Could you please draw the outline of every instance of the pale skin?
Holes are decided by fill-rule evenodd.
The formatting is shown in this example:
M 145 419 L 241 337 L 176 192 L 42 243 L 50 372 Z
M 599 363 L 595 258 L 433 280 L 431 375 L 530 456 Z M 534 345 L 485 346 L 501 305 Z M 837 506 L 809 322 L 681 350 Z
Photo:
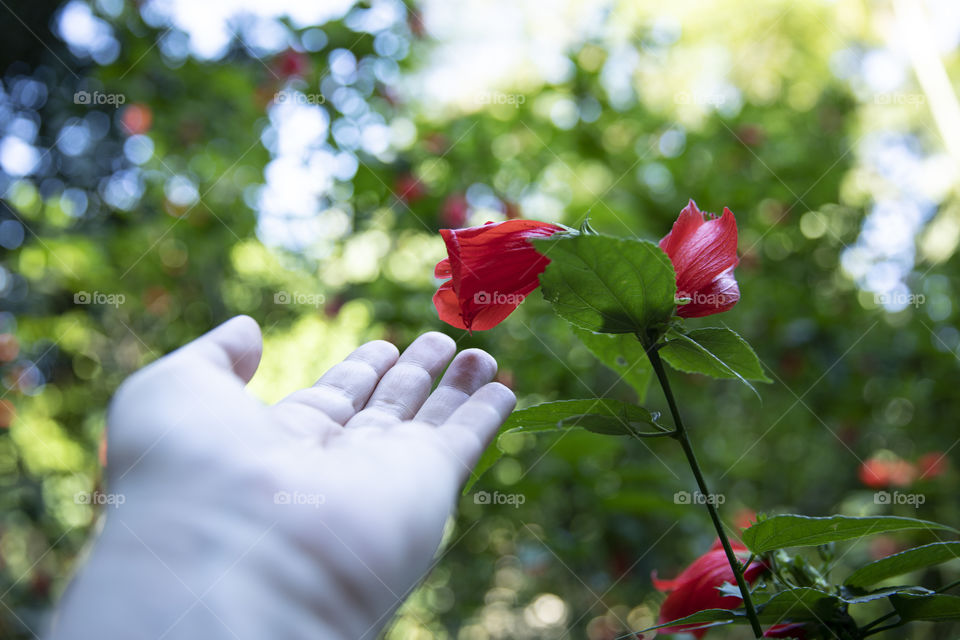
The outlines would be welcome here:
M 50 639 L 272 638 L 373 638 L 430 568 L 462 486 L 482 451 L 516 404 L 513 392 L 493 380 L 497 362 L 482 350 L 468 349 L 457 354 L 454 340 L 440 333 L 423 334 L 402 353 L 386 341 L 367 342 L 323 375 L 314 386 L 297 391 L 274 405 L 263 404 L 244 389 L 258 366 L 262 347 L 259 326 L 241 315 L 131 376 L 116 393 L 108 414 L 107 496 L 122 496 L 122 505 L 105 507 L 95 541 L 60 603 Z

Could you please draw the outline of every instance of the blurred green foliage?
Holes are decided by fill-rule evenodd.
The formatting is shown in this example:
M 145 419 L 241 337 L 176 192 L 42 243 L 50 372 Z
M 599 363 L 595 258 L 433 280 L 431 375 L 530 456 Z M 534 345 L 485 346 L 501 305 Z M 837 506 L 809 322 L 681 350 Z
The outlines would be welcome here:
M 269 111 L 278 91 L 321 92 L 330 121 L 346 118 L 328 94 L 332 51 L 348 49 L 362 65 L 381 59 L 373 35 L 348 26 L 351 15 L 320 25 L 327 44 L 304 55 L 303 71 L 285 72 L 289 53 L 257 58 L 238 39 L 221 60 L 171 59 L 156 44 L 168 26 L 146 23 L 133 3 L 114 16 L 102 11 L 119 44 L 119 57 L 103 66 L 76 58 L 51 33 L 55 4 L 22 24 L 42 39 L 26 54 L 19 23 L 6 23 L 19 36 L 1 45 L 6 96 L 26 77 L 44 84 L 47 98 L 37 107 L 38 145 L 48 149 L 44 175 L 3 176 L 0 216 L 23 223 L 25 239 L 0 253 L 5 272 L 0 357 L 5 388 L 0 414 L 9 427 L 0 434 L 0 600 L 0 637 L 31 638 L 69 578 L 96 514 L 74 497 L 99 485 L 98 453 L 109 397 L 125 376 L 236 313 L 251 314 L 265 328 L 265 357 L 251 389 L 269 402 L 311 381 L 365 339 L 385 338 L 404 346 L 423 330 L 438 330 L 497 356 L 501 379 L 517 391 L 521 407 L 547 400 L 598 396 L 633 401 L 636 392 L 596 360 L 536 293 L 496 330 L 468 335 L 439 323 L 432 305 L 432 268 L 444 251 L 438 228 L 512 216 L 544 216 L 577 227 L 587 215 L 600 232 L 658 240 L 690 197 L 709 212 L 730 207 L 740 223 L 740 303 L 727 314 L 692 322 L 694 326 L 728 325 L 752 343 L 774 384 L 759 386 L 762 402 L 740 384 L 673 374 L 677 394 L 713 490 L 728 496 L 721 512 L 738 525 L 752 511 L 908 515 L 958 525 L 954 470 L 915 483 L 926 499 L 922 506 L 880 505 L 856 477 L 861 462 L 882 449 L 908 459 L 954 448 L 960 403 L 956 388 L 956 258 L 949 247 L 938 263 L 920 261 L 908 282 L 926 304 L 888 313 L 841 268 L 841 252 L 856 240 L 875 188 L 857 145 L 867 132 L 897 126 L 928 150 L 939 144 L 925 109 L 865 104 L 830 68 L 837 50 L 876 45 L 875 18 L 885 10 L 869 2 L 741 4 L 730 0 L 683 8 L 676 42 L 657 39 L 655 3 L 615 3 L 605 17 L 617 38 L 583 37 L 565 52 L 573 71 L 558 83 L 527 78 L 499 90 L 512 100 L 470 99 L 440 108 L 400 90 L 430 64 L 436 47 L 413 10 L 388 28 L 405 44 L 394 86 L 375 79 L 360 93 L 370 112 L 416 133 L 389 155 L 354 151 L 359 167 L 352 178 L 337 180 L 317 209 L 336 209 L 349 223 L 331 242 L 303 247 L 267 247 L 259 237 L 256 192 L 271 159 Z M 509 452 L 474 489 L 525 496 L 524 504 L 480 504 L 466 494 L 438 566 L 400 611 L 388 638 L 613 637 L 650 624 L 659 604 L 648 575 L 671 576 L 711 544 L 711 531 L 703 509 L 673 500 L 693 484 L 678 447 L 571 432 L 555 438 L 522 436 L 509 441 Z M 743 105 L 726 110 L 699 98 L 690 81 L 715 56 L 723 56 Z M 55 144 L 70 118 L 105 124 L 103 134 L 80 155 L 67 155 Z M 896 548 L 931 541 L 927 533 L 859 545 L 838 561 L 838 572 Z M 607 60 L 625 48 L 636 56 L 627 97 L 612 96 L 604 79 Z M 103 181 L 130 169 L 142 191 L 128 207 L 111 205 Z M 150 138 L 154 153 L 138 168 L 123 150 L 133 129 Z M 123 106 L 76 104 L 73 94 L 84 89 L 124 95 Z M 171 177 L 186 176 L 200 195 L 191 205 L 172 198 Z M 932 589 L 957 578 L 958 566 L 946 565 L 921 576 Z M 67 188 L 83 190 L 88 201 L 79 215 Z M 651 389 L 647 408 L 665 411 L 661 395 Z M 948 637 L 917 625 L 913 638 Z M 103 295 L 88 305 L 74 302 L 82 292 Z

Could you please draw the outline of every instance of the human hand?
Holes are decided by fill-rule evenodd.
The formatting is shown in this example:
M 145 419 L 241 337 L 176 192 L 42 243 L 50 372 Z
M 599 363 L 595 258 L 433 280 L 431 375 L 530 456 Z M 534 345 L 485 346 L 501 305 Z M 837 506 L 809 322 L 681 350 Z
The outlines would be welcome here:
M 258 326 L 251 318 L 237 317 L 132 376 L 118 389 L 108 414 L 108 492 L 123 496 L 123 505 L 109 507 L 90 557 L 66 593 L 52 637 L 148 638 L 167 637 L 373 637 L 428 569 L 463 483 L 487 443 L 516 404 L 511 390 L 491 381 L 497 369 L 493 357 L 475 348 L 458 353 L 434 392 L 431 385 L 456 352 L 454 341 L 441 333 L 424 333 L 400 356 L 393 345 L 381 341 L 365 343 L 308 389 L 299 390 L 273 406 L 261 403 L 244 389 L 259 364 L 262 343 Z

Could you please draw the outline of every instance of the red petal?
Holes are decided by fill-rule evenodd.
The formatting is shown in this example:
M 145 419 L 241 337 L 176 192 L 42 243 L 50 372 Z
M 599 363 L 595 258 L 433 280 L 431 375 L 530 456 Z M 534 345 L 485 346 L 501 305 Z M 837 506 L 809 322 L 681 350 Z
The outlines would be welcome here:
M 737 265 L 737 229 L 734 215 L 726 207 L 722 217 L 704 222 L 693 231 L 690 222 L 684 222 L 680 230 L 685 232 L 681 240 L 675 240 L 673 231 L 662 243 L 671 249 L 668 253 L 676 270 L 678 293 L 692 294 L 707 286 L 720 274 Z
M 449 258 L 445 258 L 438 262 L 435 268 L 434 276 L 441 279 L 450 278 L 452 274 L 451 266 Z
M 672 261 L 674 255 L 682 246 L 704 223 L 703 214 L 698 208 L 695 202 L 691 199 L 679 215 L 671 230 L 659 243 L 660 248 L 670 256 Z
M 450 281 L 442 284 L 433 297 L 433 301 L 441 320 L 455 327 L 463 329 L 468 329 L 464 323 L 458 299 Z
M 550 262 L 527 241 L 532 238 L 549 236 L 564 228 L 552 224 L 528 220 L 510 220 L 466 229 L 441 229 L 441 234 L 447 246 L 450 282 L 456 294 L 463 325 L 469 330 L 482 330 L 491 328 L 506 318 L 539 283 L 538 277 Z M 438 277 L 443 277 L 448 271 L 442 260 L 434 270 Z
M 729 310 L 740 300 L 740 293 L 738 285 L 733 274 L 733 268 L 730 268 L 704 287 L 686 296 L 691 298 L 691 303 L 677 306 L 677 315 L 687 318 L 701 317 Z
M 727 596 L 720 593 L 717 588 L 726 582 L 734 583 L 735 579 L 719 540 L 710 550 L 695 561 L 673 581 L 673 588 L 661 607 L 659 618 L 660 623 L 678 619 L 704 609 L 715 608 L 731 609 L 740 605 L 741 599 L 735 596 Z M 744 572 L 746 581 L 752 582 L 766 569 L 761 563 L 753 563 Z M 662 629 L 661 633 L 675 633 L 686 631 L 700 638 L 707 629 L 691 630 L 682 626 Z M 738 543 L 731 545 L 738 557 L 746 555 L 746 547 Z

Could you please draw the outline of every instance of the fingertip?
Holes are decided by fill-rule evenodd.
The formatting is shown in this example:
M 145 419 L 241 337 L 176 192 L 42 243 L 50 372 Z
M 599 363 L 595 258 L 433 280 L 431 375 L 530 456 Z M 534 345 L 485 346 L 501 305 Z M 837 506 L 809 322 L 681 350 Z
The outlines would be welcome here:
M 461 366 L 470 371 L 475 372 L 488 379 L 492 379 L 496 373 L 498 368 L 498 364 L 494 357 L 482 349 L 474 348 L 469 348 L 458 353 L 454 360 L 454 364 Z
M 485 396 L 489 396 L 489 402 L 502 411 L 504 419 L 512 412 L 516 405 L 517 401 L 515 394 L 510 388 L 499 382 L 490 382 L 479 390 L 477 394 L 483 393 Z
M 385 340 L 379 339 L 365 343 L 354 350 L 348 357 L 363 360 L 374 366 L 377 371 L 381 375 L 391 366 L 396 362 L 400 354 L 399 349 L 392 343 Z
M 443 333 L 434 331 L 430 331 L 421 335 L 411 343 L 411 347 L 415 345 L 426 346 L 441 352 L 446 351 L 452 353 L 456 348 L 456 343 L 451 337 Z

